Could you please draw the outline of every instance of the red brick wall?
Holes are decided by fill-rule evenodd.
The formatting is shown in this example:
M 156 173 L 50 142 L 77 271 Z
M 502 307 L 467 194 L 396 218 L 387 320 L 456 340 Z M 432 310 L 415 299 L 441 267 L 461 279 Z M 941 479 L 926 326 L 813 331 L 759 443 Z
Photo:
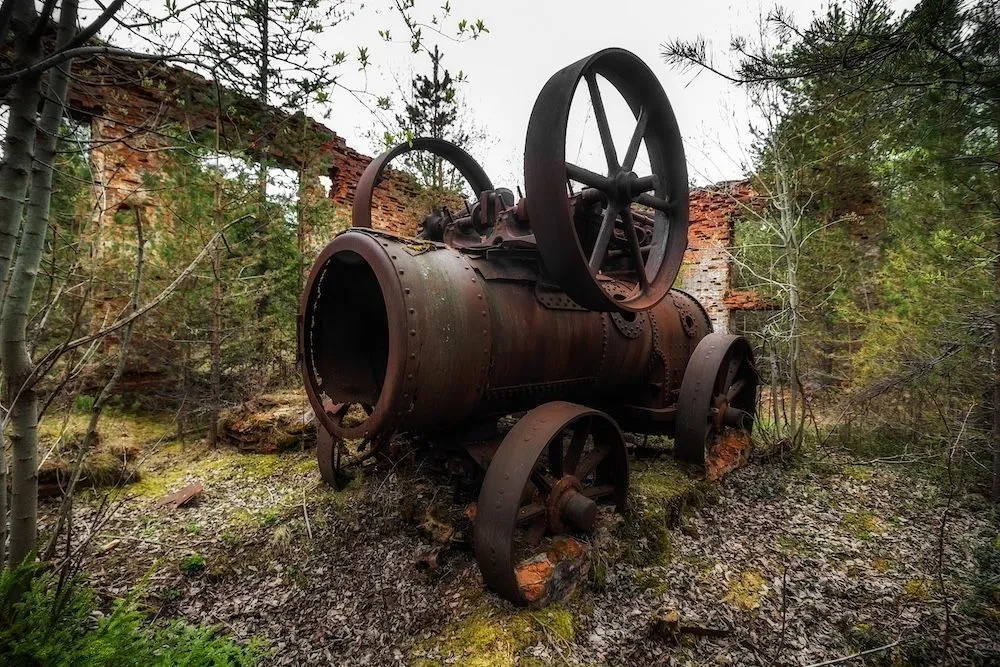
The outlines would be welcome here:
M 733 222 L 753 206 L 757 197 L 746 181 L 719 183 L 708 188 L 696 189 L 690 192 L 688 245 L 678 283 L 679 288 L 693 295 L 706 309 L 717 332 L 729 331 L 730 313 L 734 310 L 751 310 L 764 309 L 770 306 L 754 293 L 732 291 L 731 286 L 731 261 L 729 250 L 733 242 Z
M 93 144 L 91 155 L 99 221 L 103 222 L 121 206 L 143 206 L 150 217 L 155 216 L 155 196 L 143 186 L 143 175 L 160 170 L 171 152 L 158 150 L 177 143 L 160 131 L 188 134 L 197 139 L 217 131 L 222 151 L 255 153 L 263 135 L 270 156 L 278 166 L 299 171 L 302 178 L 317 178 L 327 170 L 336 176 L 329 198 L 349 216 L 354 187 L 371 158 L 351 148 L 333 130 L 303 115 L 271 110 L 264 124 L 259 123 L 260 111 L 252 101 L 230 95 L 223 100 L 224 113 L 217 113 L 216 91 L 212 82 L 184 68 L 124 59 L 96 56 L 77 60 L 68 99 L 71 117 L 90 126 Z M 413 191 L 411 182 L 403 174 L 392 173 L 374 194 L 373 217 L 377 227 L 400 233 L 416 233 L 418 223 L 406 214 L 405 202 Z M 266 129 L 257 133 L 255 123 Z

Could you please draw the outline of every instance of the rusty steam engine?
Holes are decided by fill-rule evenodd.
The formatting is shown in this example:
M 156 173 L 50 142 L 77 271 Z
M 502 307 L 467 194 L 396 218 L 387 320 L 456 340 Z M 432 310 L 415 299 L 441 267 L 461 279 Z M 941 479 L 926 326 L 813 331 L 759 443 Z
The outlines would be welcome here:
M 534 104 L 527 131 L 524 166 L 525 196 L 516 200 L 511 190 L 495 187 L 479 165 L 460 147 L 437 139 L 415 139 L 373 159 L 357 186 L 351 228 L 333 239 L 316 258 L 303 295 L 299 330 L 304 384 L 319 425 L 318 464 L 325 480 L 337 485 L 343 460 L 381 453 L 395 432 L 421 433 L 483 469 L 475 519 L 474 551 L 486 585 L 516 603 L 529 602 L 517 578 L 517 565 L 548 535 L 591 532 L 601 503 L 625 507 L 629 462 L 622 431 L 673 436 L 675 457 L 708 467 L 712 474 L 742 456 L 729 442 L 748 446 L 758 384 L 750 347 L 741 337 L 714 333 L 706 312 L 692 296 L 673 288 L 687 244 L 688 180 L 681 138 L 670 104 L 656 77 L 638 57 L 622 49 L 606 49 L 566 67 L 549 79 Z M 429 151 L 452 163 L 479 199 L 460 212 L 428 216 L 417 238 L 404 238 L 372 229 L 371 200 L 390 161 L 411 150 Z M 568 111 L 578 89 L 590 99 L 606 162 L 597 172 L 566 161 Z M 623 154 L 615 147 L 598 80 L 611 85 L 627 103 L 635 122 Z M 500 417 L 526 412 L 503 438 L 483 436 Z M 633 171 L 641 151 L 646 153 L 650 174 Z

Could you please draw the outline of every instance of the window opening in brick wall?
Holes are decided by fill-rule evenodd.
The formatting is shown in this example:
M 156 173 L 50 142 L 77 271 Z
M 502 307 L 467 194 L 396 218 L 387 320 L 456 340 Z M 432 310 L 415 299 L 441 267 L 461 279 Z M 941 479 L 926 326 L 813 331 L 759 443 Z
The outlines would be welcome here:
M 323 190 L 325 197 L 330 197 L 332 194 L 333 184 L 333 180 L 329 176 L 325 176 L 322 175 L 319 177 L 319 181 Z
M 296 170 L 277 167 L 268 167 L 267 172 L 266 197 L 269 203 L 282 207 L 282 217 L 288 225 L 298 224 L 295 208 L 299 195 L 298 174 Z M 258 163 L 237 155 L 207 152 L 200 158 L 203 169 L 220 171 L 225 178 L 243 182 L 248 192 L 256 187 L 258 175 Z

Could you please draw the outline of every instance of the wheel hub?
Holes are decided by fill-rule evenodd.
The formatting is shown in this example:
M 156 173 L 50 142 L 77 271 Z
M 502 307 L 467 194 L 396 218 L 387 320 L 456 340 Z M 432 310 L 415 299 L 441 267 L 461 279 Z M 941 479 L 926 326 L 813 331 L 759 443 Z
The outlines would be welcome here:
M 638 176 L 634 172 L 630 171 L 621 170 L 612 178 L 612 190 L 611 197 L 615 204 L 622 205 L 626 205 L 631 202 L 633 186 L 634 181 L 638 180 Z
M 550 528 L 554 533 L 563 533 L 569 527 L 585 532 L 592 530 L 597 516 L 597 504 L 591 499 L 582 494 L 582 485 L 578 479 L 572 475 L 565 475 L 553 486 L 546 504 L 547 517 Z

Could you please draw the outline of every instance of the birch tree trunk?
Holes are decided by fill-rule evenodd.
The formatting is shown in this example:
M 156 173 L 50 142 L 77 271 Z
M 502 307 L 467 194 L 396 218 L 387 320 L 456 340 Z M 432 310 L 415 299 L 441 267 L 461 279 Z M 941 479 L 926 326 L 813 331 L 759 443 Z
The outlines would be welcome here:
M 789 189 L 788 178 L 783 165 L 778 165 L 778 194 L 781 201 L 780 214 L 781 239 L 786 262 L 785 286 L 788 297 L 788 353 L 787 357 L 790 412 L 787 425 L 792 449 L 798 450 L 801 429 L 799 419 L 798 406 L 803 400 L 800 395 L 798 377 L 799 373 L 800 321 L 800 299 L 798 277 L 799 254 L 800 250 L 797 230 L 798 220 L 792 209 L 795 205 L 792 194 Z
M 27 343 L 27 327 L 32 295 L 43 252 L 48 224 L 52 189 L 53 167 L 72 61 L 67 61 L 61 66 L 50 70 L 46 100 L 33 144 L 37 141 L 37 151 L 31 167 L 31 190 L 16 259 L 0 312 L 0 350 L 8 405 L 10 410 L 12 463 L 11 480 L 10 564 L 17 565 L 33 552 L 37 535 L 37 397 L 34 385 L 29 379 L 34 369 Z M 64 0 L 61 7 L 56 49 L 61 48 L 71 40 L 76 30 L 77 0 Z M 35 135 L 35 125 L 32 110 L 30 132 Z M 36 83 L 35 102 L 40 96 Z
M 787 442 L 791 452 L 797 452 L 802 443 L 806 413 L 806 397 L 799 380 L 801 348 L 801 295 L 798 271 L 802 248 L 801 230 L 803 211 L 797 199 L 798 183 L 793 160 L 772 127 L 771 132 L 771 150 L 774 160 L 774 185 L 773 204 L 779 214 L 774 229 L 784 261 L 783 269 L 777 270 L 776 280 L 787 297 L 786 313 L 787 325 L 780 333 L 784 347 L 774 346 L 775 351 L 784 350 L 781 361 L 784 367 L 777 378 L 772 378 L 772 383 L 780 381 L 788 387 L 788 409 L 783 409 L 780 415 L 775 411 L 775 427 L 778 440 Z M 784 393 L 780 391 L 780 396 L 784 407 Z
M 8 94 L 9 119 L 5 139 L 5 158 L 0 164 L 0 299 L 6 290 L 6 282 L 24 212 L 25 202 L 32 166 L 36 128 L 36 116 L 40 95 L 40 74 L 22 76 L 14 84 Z M 41 38 L 31 39 L 31 32 L 38 17 L 32 0 L 13 0 L 13 33 L 15 37 L 15 55 L 13 68 L 17 69 L 39 58 L 42 52 Z M 16 35 L 23 35 L 19 41 Z
M 219 419 L 221 407 L 221 338 L 222 316 L 222 285 L 220 249 L 217 244 L 213 247 L 212 254 L 211 337 L 210 342 L 210 380 L 211 406 L 208 437 L 209 445 L 214 447 L 218 444 L 219 434 Z M 223 206 L 222 190 L 223 186 L 221 173 L 214 173 L 213 178 L 213 230 L 222 229 Z M 217 170 L 220 151 L 220 129 L 222 121 L 220 111 L 222 107 L 218 86 L 216 88 L 217 100 L 215 122 L 216 131 L 214 144 Z
M 210 343 L 210 377 L 211 407 L 208 439 L 211 446 L 217 445 L 219 434 L 219 421 L 221 405 L 221 339 L 222 317 L 222 296 L 221 253 L 217 243 L 212 252 L 211 338 Z M 215 173 L 214 211 L 214 229 L 222 229 L 222 189 L 221 176 Z
M 992 460 L 991 500 L 1000 505 L 1000 202 L 994 197 L 993 203 L 997 218 L 995 222 L 995 256 L 993 262 L 993 278 L 994 304 L 991 353 L 993 369 L 992 416 L 991 442 Z M 993 107 L 996 129 L 1000 132 L 1000 99 L 993 99 Z M 996 177 L 997 186 L 995 193 L 1000 195 L 1000 172 Z M 997 148 L 1000 149 L 1000 141 Z
M 7 483 L 7 468 L 5 448 L 4 428 L 0 427 L 0 569 L 1 571 L 6 563 L 8 526 L 7 513 L 7 498 L 8 494 Z M 6 416 L 0 407 L 0 426 L 4 424 L 6 420 Z

